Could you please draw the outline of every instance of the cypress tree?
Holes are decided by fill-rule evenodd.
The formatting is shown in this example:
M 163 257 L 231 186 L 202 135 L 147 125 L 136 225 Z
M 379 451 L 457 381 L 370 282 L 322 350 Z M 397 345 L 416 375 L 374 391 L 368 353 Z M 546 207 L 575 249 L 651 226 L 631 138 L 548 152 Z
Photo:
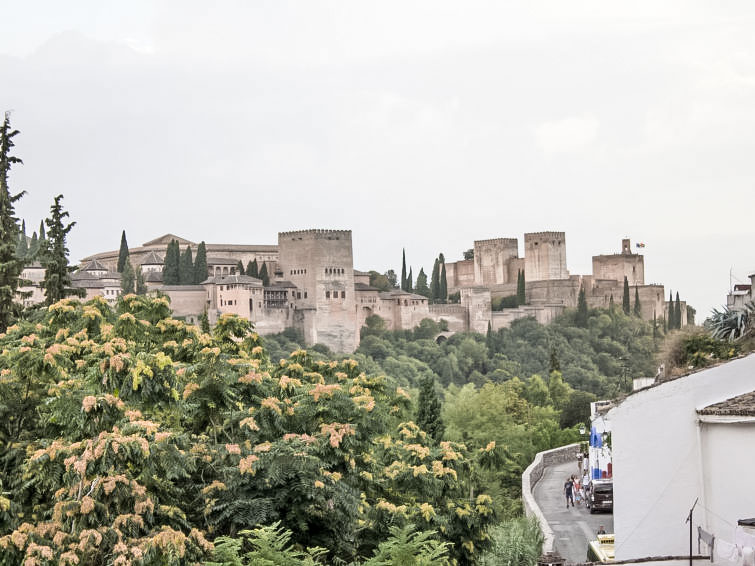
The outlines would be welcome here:
M 200 284 L 208 278 L 208 271 L 207 260 L 206 245 L 204 241 L 201 241 L 198 246 L 194 263 L 194 284 Z
M 406 286 L 407 272 L 406 268 L 405 249 L 402 249 L 402 262 L 401 277 L 401 281 L 400 288 L 405 291 L 407 290 Z
M 658 335 L 658 327 L 655 309 L 653 312 L 653 335 L 654 343 L 656 339 L 657 341 Z
M 251 266 L 247 269 L 247 275 L 248 275 L 255 278 L 259 278 L 259 269 L 258 264 L 256 258 L 251 262 Z
M 415 292 L 426 297 L 430 297 L 430 289 L 428 286 L 426 273 L 425 275 L 424 271 L 422 267 L 417 277 L 416 283 Z
M 46 240 L 45 230 L 44 225 L 44 221 L 42 220 L 40 221 L 39 234 L 39 238 L 40 242 L 42 242 Z
M 9 115 L 6 111 L 0 131 L 0 332 L 5 332 L 12 319 L 13 304 L 19 284 L 19 278 L 24 262 L 16 254 L 19 232 L 18 220 L 15 216 L 14 204 L 24 195 L 23 191 L 14 195 L 10 193 L 8 182 L 9 171 L 14 164 L 22 163 L 21 159 L 11 155 L 11 150 L 14 145 L 12 138 L 20 132 L 11 129 Z
M 127 258 L 122 268 L 121 275 L 121 288 L 124 295 L 131 294 L 135 292 L 135 272 L 130 260 Z
M 634 301 L 633 312 L 634 316 L 641 318 L 642 314 L 640 300 L 639 295 L 638 288 L 636 285 L 635 290 L 635 296 Z
M 191 285 L 194 281 L 194 268 L 191 248 L 187 245 L 185 251 L 181 254 L 179 264 L 179 285 Z
M 440 284 L 440 296 L 439 298 L 442 303 L 446 303 L 448 296 L 446 275 L 446 271 L 445 262 L 441 263 Z
M 22 260 L 26 258 L 28 254 L 29 250 L 26 233 L 25 220 L 22 220 L 21 232 L 18 236 L 17 244 L 16 249 L 16 257 Z
M 65 225 L 63 220 L 69 216 L 69 212 L 63 210 L 61 202 L 63 194 L 56 196 L 51 207 L 51 216 L 46 221 L 48 232 L 47 244 L 42 263 L 45 270 L 43 285 L 45 292 L 46 302 L 48 306 L 57 302 L 68 296 L 75 295 L 82 295 L 81 290 L 70 288 L 71 280 L 70 273 L 74 268 L 69 267 L 68 260 L 68 249 L 66 245 L 66 236 L 77 223 L 73 222 Z
M 120 245 L 118 260 L 117 265 L 117 272 L 122 273 L 124 269 L 126 264 L 129 260 L 129 250 L 124 229 L 123 229 L 121 238 Z M 133 264 L 132 266 L 132 272 L 133 270 Z
M 420 389 L 418 401 L 417 425 L 437 442 L 442 439 L 445 428 L 441 415 L 441 405 L 435 390 L 435 384 L 433 376 L 425 376 L 420 383 Z
M 432 302 L 437 302 L 439 298 L 440 294 L 440 265 L 438 259 L 435 259 L 434 265 L 431 277 L 430 291 L 430 295 Z
M 494 347 L 495 346 L 494 341 L 491 321 L 488 321 L 487 329 L 486 334 L 486 345 L 489 350 L 489 354 L 491 355 L 495 352 Z
M 242 262 L 240 261 L 242 260 L 238 260 L 237 264 L 236 271 L 238 275 L 244 275 L 245 273 L 244 267 Z
M 209 320 L 207 310 L 206 306 L 199 319 L 200 328 L 203 333 L 209 334 L 211 329 L 210 328 Z
M 526 296 L 525 289 L 526 291 L 525 282 L 525 274 L 523 269 L 519 269 L 517 279 L 517 305 L 524 305 L 526 302 Z
M 174 238 L 168 245 L 164 261 L 163 280 L 164 285 L 179 285 L 179 273 L 180 251 L 178 242 Z
M 413 291 L 413 278 L 412 269 L 410 266 L 408 275 L 406 281 L 406 291 L 411 292 Z
M 674 310 L 675 318 L 675 328 L 680 329 L 682 325 L 682 316 L 680 302 L 680 298 L 677 290 Z
M 575 324 L 579 327 L 586 328 L 588 320 L 588 309 L 584 287 L 582 285 L 579 292 L 578 299 L 577 312 L 575 318 Z
M 614 307 L 614 301 L 613 294 L 610 295 L 609 304 L 609 310 L 612 311 L 613 311 Z
M 675 327 L 675 321 L 676 319 L 674 309 L 673 296 L 672 291 L 670 291 L 668 311 L 667 322 L 667 326 L 669 330 L 673 330 Z
M 140 265 L 136 270 L 136 287 L 135 291 L 137 295 L 145 295 L 147 292 L 147 288 L 146 283 L 144 279 L 144 275 Z
M 622 305 L 623 311 L 625 315 L 630 315 L 630 300 L 629 287 L 628 280 L 626 276 L 624 276 L 624 281 L 623 296 Z
M 269 286 L 269 277 L 267 267 L 267 265 L 264 261 L 263 263 L 259 273 L 259 277 L 258 278 L 262 280 L 264 288 Z
M 27 255 L 27 259 L 35 259 L 39 251 L 40 245 L 36 232 L 33 232 Z

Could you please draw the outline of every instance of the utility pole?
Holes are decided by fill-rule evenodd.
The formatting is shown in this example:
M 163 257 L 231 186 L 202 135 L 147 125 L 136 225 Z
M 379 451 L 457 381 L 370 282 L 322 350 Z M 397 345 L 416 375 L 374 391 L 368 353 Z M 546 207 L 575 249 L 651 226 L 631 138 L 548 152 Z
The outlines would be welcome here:
M 693 549 L 692 545 L 693 537 L 693 526 L 692 519 L 693 511 L 697 503 L 699 498 L 696 499 L 691 508 L 685 522 L 689 522 L 689 566 L 692 566 Z

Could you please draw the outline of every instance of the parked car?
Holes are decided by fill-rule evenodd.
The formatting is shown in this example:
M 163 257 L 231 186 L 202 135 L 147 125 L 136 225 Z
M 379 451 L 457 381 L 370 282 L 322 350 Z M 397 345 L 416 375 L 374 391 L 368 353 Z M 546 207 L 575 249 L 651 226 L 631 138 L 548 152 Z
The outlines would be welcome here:
M 586 504 L 589 508 L 591 513 L 598 511 L 613 511 L 613 487 L 612 480 L 592 480 L 586 498 Z

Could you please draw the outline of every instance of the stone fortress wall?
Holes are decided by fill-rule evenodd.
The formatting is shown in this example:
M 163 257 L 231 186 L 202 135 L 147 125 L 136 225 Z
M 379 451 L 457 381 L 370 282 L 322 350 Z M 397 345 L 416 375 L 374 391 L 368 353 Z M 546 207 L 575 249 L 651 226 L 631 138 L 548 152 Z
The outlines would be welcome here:
M 546 325 L 570 307 L 576 307 L 580 289 L 584 287 L 589 307 L 608 307 L 612 300 L 617 307 L 622 303 L 624 275 L 630 284 L 630 301 L 633 306 L 635 293 L 639 294 L 643 319 L 663 318 L 668 307 L 663 285 L 644 283 L 644 256 L 632 253 L 630 239 L 623 239 L 620 253 L 593 256 L 593 273 L 589 275 L 570 275 L 566 267 L 565 232 L 538 232 L 524 234 L 525 257 L 519 257 L 517 238 L 499 238 L 474 241 L 474 258 L 445 263 L 449 293 L 460 292 L 459 304 L 430 304 L 426 297 L 396 289 L 386 292 L 370 287 L 368 273 L 354 271 L 351 230 L 310 229 L 278 233 L 278 245 L 255 246 L 207 244 L 209 259 L 213 252 L 226 254 L 208 267 L 208 279 L 200 285 L 166 286 L 148 281 L 148 286 L 167 294 L 171 299 L 175 315 L 194 321 L 206 310 L 211 324 L 223 313 L 231 313 L 251 320 L 260 334 L 276 333 L 291 327 L 301 330 L 307 344 L 323 343 L 335 351 L 350 352 L 358 347 L 360 330 L 370 315 L 379 315 L 389 330 L 411 329 L 427 318 L 446 322 L 451 332 L 499 330 L 522 318 L 531 317 Z M 190 247 L 194 244 L 169 233 L 131 251 L 132 263 L 142 257 L 163 255 L 172 238 Z M 515 295 L 519 271 L 526 273 L 525 305 L 493 312 L 490 305 L 493 298 Z M 267 287 L 259 279 L 235 274 L 235 263 L 255 259 L 268 264 L 271 281 Z M 118 252 L 104 252 L 85 259 L 116 263 Z M 686 309 L 682 308 L 682 324 L 686 324 Z M 156 268 L 151 264 L 142 266 L 143 270 Z M 94 294 L 103 292 L 92 288 Z

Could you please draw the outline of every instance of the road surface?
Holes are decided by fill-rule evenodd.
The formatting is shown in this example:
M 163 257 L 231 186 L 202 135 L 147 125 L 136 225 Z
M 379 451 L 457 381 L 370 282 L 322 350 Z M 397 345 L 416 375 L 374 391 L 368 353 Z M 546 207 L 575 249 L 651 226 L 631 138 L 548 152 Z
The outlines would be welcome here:
M 607 533 L 613 533 L 613 517 L 611 513 L 600 512 L 592 514 L 583 506 L 566 508 L 563 486 L 567 478 L 572 474 L 578 474 L 577 462 L 576 461 L 545 468 L 543 476 L 534 488 L 534 497 L 554 532 L 556 550 L 568 562 L 585 562 L 587 554 L 587 545 L 589 540 L 594 540 L 598 529 L 602 524 Z

